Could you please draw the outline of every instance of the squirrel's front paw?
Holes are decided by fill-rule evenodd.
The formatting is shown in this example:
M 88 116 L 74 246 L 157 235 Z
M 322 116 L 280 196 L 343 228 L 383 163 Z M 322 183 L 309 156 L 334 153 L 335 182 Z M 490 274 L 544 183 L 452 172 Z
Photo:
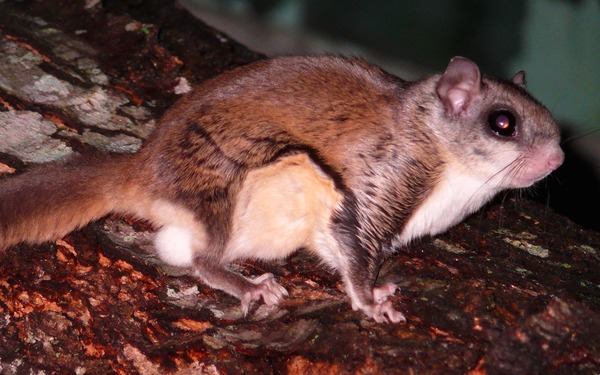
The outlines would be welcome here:
M 389 322 L 394 323 L 405 322 L 406 320 L 405 316 L 401 313 L 395 309 L 390 301 L 385 301 L 382 303 L 375 303 L 367 305 L 360 308 L 366 315 L 374 319 L 378 323 Z
M 354 310 L 361 310 L 369 317 L 374 319 L 377 323 L 388 322 L 397 323 L 406 321 L 405 316 L 394 308 L 391 302 L 387 300 L 389 296 L 393 295 L 399 289 L 397 285 L 392 283 L 388 283 L 379 287 L 375 287 L 372 291 L 373 303 L 361 305 L 353 302 L 352 306 Z

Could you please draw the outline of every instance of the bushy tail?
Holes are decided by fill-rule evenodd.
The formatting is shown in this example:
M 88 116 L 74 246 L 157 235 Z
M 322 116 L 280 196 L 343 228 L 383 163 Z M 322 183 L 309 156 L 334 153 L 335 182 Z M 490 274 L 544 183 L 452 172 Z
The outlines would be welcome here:
M 4 250 L 10 246 L 19 243 L 39 243 L 59 238 L 76 229 L 113 211 L 118 207 L 128 180 L 126 159 L 131 155 L 103 155 L 81 157 L 64 164 L 55 164 L 43 166 L 14 177 L 9 177 L 0 181 L 0 250 Z

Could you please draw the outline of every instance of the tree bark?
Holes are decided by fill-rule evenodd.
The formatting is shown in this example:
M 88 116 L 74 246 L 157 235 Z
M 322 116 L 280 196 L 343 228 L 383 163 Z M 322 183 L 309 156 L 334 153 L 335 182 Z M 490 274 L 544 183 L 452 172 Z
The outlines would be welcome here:
M 0 373 L 154 374 L 219 373 L 458 373 L 530 374 L 535 373 L 599 373 L 600 359 L 600 234 L 585 229 L 537 204 L 509 196 L 494 203 L 440 237 L 424 239 L 399 251 L 382 266 L 380 281 L 397 281 L 403 290 L 390 299 L 408 317 L 406 324 L 377 324 L 351 309 L 337 276 L 320 267 L 315 259 L 301 253 L 285 261 L 267 264 L 252 261 L 233 265 L 245 275 L 272 272 L 291 293 L 279 307 L 255 306 L 248 317 L 242 317 L 238 301 L 158 263 L 151 250 L 151 227 L 128 218 L 108 217 L 51 244 L 14 247 L 0 254 Z M 154 127 L 155 120 L 180 95 L 211 76 L 262 57 L 194 18 L 173 1 L 58 1 L 0 1 L 0 174 L 8 178 L 36 164 L 98 149 L 107 152 L 135 152 Z

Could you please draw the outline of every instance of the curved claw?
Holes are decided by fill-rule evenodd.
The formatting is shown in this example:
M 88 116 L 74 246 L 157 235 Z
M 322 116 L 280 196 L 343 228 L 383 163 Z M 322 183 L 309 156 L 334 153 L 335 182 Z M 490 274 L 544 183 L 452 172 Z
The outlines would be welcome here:
M 241 307 L 244 315 L 247 315 L 251 302 L 260 300 L 262 298 L 265 304 L 269 306 L 277 305 L 283 296 L 289 296 L 287 290 L 280 285 L 274 280 L 274 276 L 270 273 L 266 273 L 254 279 L 249 280 L 254 286 L 243 294 L 241 301 Z
M 406 320 L 405 316 L 401 313 L 395 309 L 390 301 L 385 301 L 385 302 L 378 304 L 377 303 L 369 305 L 364 306 L 361 310 L 368 316 L 374 319 L 377 323 L 390 322 L 394 323 L 405 322 Z
M 395 293 L 399 289 L 397 285 L 392 283 L 388 283 L 382 286 L 373 288 L 372 293 L 374 303 L 370 304 L 362 305 L 352 302 L 352 308 L 355 310 L 361 310 L 369 317 L 374 319 L 377 323 L 390 322 L 394 323 L 405 322 L 406 320 L 405 316 L 394 308 L 391 302 L 386 299 Z

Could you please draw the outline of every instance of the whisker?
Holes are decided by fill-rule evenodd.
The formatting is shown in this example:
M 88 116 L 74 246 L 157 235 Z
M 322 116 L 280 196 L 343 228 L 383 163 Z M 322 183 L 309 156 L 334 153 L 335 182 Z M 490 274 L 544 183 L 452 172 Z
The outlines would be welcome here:
M 558 185 L 563 186 L 563 183 L 557 174 L 553 173 L 549 175 L 549 178 L 553 178 L 556 181 Z
M 463 209 L 467 207 L 472 200 L 483 187 L 487 185 L 497 176 L 501 173 L 509 169 L 509 172 L 505 174 L 502 178 L 496 185 L 497 187 L 501 183 L 505 181 L 506 178 L 510 175 L 515 175 L 512 173 L 515 168 L 524 163 L 524 158 L 520 156 L 494 174 L 483 183 L 469 198 L 463 205 Z
M 566 96 L 566 94 L 563 94 L 559 96 L 551 106 L 549 106 L 551 112 L 555 112 L 558 105 Z
M 499 182 L 498 184 L 505 184 L 506 181 L 512 179 L 516 176 L 519 175 L 520 171 L 525 167 L 526 163 L 526 159 L 524 157 L 520 157 L 516 159 L 513 163 L 509 164 L 510 168 L 510 169 L 502 178 Z
M 584 137 L 588 136 L 597 132 L 600 132 L 600 128 L 596 129 L 594 129 L 582 134 L 578 134 L 571 136 L 566 139 L 561 141 L 561 145 L 566 143 L 576 141 Z
M 509 192 L 507 191 L 502 194 L 502 198 L 500 202 L 501 206 L 504 206 L 506 201 L 509 196 Z M 503 215 L 498 215 L 498 228 L 500 228 L 503 226 L 501 220 L 503 219 Z

